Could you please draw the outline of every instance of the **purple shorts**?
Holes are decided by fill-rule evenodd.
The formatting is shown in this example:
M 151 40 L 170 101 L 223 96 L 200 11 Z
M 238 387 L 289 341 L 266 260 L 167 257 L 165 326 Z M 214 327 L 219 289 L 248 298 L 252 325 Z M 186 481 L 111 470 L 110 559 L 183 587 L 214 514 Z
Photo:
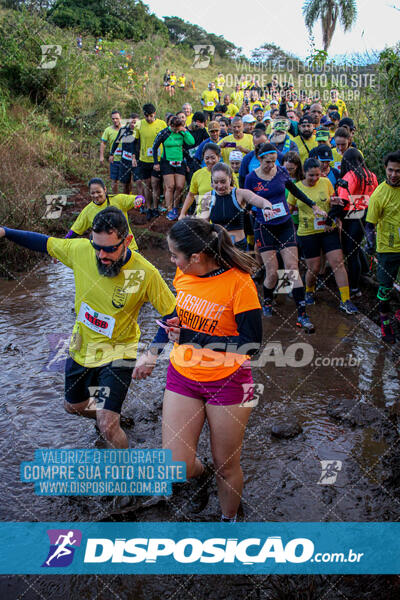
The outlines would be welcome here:
M 241 404 L 245 405 L 253 399 L 254 385 L 250 366 L 247 360 L 241 367 L 229 376 L 215 381 L 200 382 L 187 378 L 178 372 L 170 362 L 167 373 L 166 389 L 191 398 L 202 400 L 207 404 L 222 406 Z

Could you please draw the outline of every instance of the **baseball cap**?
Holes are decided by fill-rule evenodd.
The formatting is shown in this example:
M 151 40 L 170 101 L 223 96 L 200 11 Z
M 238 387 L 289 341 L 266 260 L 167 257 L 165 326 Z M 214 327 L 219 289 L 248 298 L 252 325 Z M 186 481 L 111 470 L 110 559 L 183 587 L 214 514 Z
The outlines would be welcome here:
M 274 119 L 272 127 L 275 131 L 288 131 L 290 127 L 290 123 L 288 119 L 284 117 L 280 117 L 275 119 Z
M 242 161 L 243 156 L 241 152 L 236 150 L 232 150 L 229 155 L 229 161 Z
M 259 106 L 255 106 L 253 110 L 254 113 L 260 111 L 264 112 L 263 111 L 263 108 Z
M 329 162 L 333 161 L 333 156 L 331 148 L 328 145 L 324 144 L 325 145 L 320 145 L 314 148 L 310 151 L 309 158 L 316 158 L 322 162 Z
M 307 115 L 304 115 L 304 116 L 300 118 L 299 122 L 299 126 L 300 125 L 304 123 L 308 123 L 314 125 L 314 123 L 312 117 Z
M 330 118 L 334 120 L 340 120 L 340 113 L 336 111 L 332 111 L 330 114 Z
M 325 140 L 323 141 L 328 141 L 330 137 L 330 134 L 328 130 L 324 129 L 321 128 L 316 131 L 316 141 L 320 141 Z
M 288 102 L 287 104 L 287 108 L 289 109 L 293 109 L 294 107 L 294 103 L 292 102 Z
M 216 130 L 220 130 L 220 123 L 217 121 L 210 121 L 209 125 L 208 126 L 208 131 Z
M 245 114 L 242 119 L 243 123 L 252 123 L 256 121 L 256 120 L 254 116 L 250 114 Z
M 330 117 L 326 115 L 324 115 L 321 119 L 320 123 L 325 126 L 329 126 L 333 124 Z
M 273 99 L 270 101 L 270 105 L 274 104 L 278 105 L 279 104 L 277 100 Z
M 342 118 L 339 122 L 339 127 L 346 126 L 347 126 L 351 129 L 355 129 L 354 120 L 348 117 L 344 117 L 346 118 Z

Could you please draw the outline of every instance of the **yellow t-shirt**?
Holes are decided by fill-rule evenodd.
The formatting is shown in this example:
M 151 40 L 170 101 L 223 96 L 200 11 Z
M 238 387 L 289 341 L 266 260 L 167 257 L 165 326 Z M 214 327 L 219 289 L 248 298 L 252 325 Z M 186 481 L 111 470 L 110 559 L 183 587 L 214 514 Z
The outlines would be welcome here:
M 240 91 L 236 92 L 232 92 L 231 97 L 231 99 L 234 105 L 239 109 L 240 109 L 243 103 L 244 95 L 243 91 Z
M 149 124 L 145 119 L 142 119 L 139 126 L 135 127 L 135 137 L 140 139 L 140 151 L 139 160 L 148 163 L 153 163 L 153 143 L 158 133 L 163 129 L 167 127 L 166 122 L 160 119 L 156 119 L 153 123 Z
M 377 224 L 377 251 L 385 253 L 395 253 L 400 252 L 400 188 L 393 187 L 383 181 L 375 190 L 370 197 L 366 220 L 369 223 Z
M 193 117 L 193 113 L 190 114 L 190 115 L 186 117 L 186 126 L 189 126 L 192 122 Z
M 109 151 L 111 151 L 112 146 L 118 134 L 119 130 L 114 128 L 113 126 L 108 126 L 104 131 L 101 137 L 101 141 L 109 145 Z M 120 161 L 122 156 L 122 144 L 120 143 L 117 148 L 114 154 L 114 162 Z
M 176 84 L 177 79 L 175 75 L 171 75 L 170 78 L 170 86 L 175 86 Z
M 185 87 L 186 77 L 184 77 L 180 76 L 178 79 L 178 87 L 183 88 Z
M 195 214 L 198 215 L 202 212 L 202 205 L 201 201 L 203 197 L 206 193 L 211 191 L 212 187 L 211 182 L 211 171 L 209 171 L 207 167 L 204 167 L 195 172 L 191 180 L 190 189 L 189 191 L 196 196 L 196 209 Z
M 235 104 L 231 103 L 227 105 L 227 110 L 224 114 L 226 117 L 231 118 L 235 116 L 239 111 L 239 109 Z
M 297 233 L 300 236 L 310 235 L 324 232 L 325 222 L 321 217 L 315 217 L 311 207 L 302 202 L 297 200 L 290 192 L 287 199 L 288 205 L 297 206 L 299 213 L 299 224 Z M 296 186 L 302 191 L 324 211 L 328 212 L 330 208 L 330 198 L 334 193 L 334 189 L 329 179 L 322 176 L 313 187 L 306 186 L 301 182 L 297 182 Z
M 325 108 L 325 112 L 327 112 L 328 108 L 330 105 L 334 105 L 338 106 L 338 111 L 340 115 L 340 118 L 342 118 L 344 112 L 348 113 L 346 104 L 342 99 L 338 98 L 337 100 L 329 102 L 329 104 L 327 104 Z
M 293 140 L 296 143 L 299 150 L 299 153 L 302 164 L 304 164 L 305 160 L 309 157 L 309 153 L 312 149 L 318 145 L 315 138 L 315 135 L 312 135 L 310 139 L 307 140 L 303 139 L 299 135 L 293 138 Z
M 263 108 L 263 103 L 259 100 L 255 101 L 250 101 L 250 110 L 253 111 L 253 109 L 255 106 L 259 106 L 259 107 Z
M 201 97 L 204 102 L 203 109 L 210 112 L 214 110 L 216 105 L 219 103 L 219 98 L 218 94 L 216 90 L 205 90 L 202 95 L 202 97 Z
M 108 205 L 117 207 L 123 212 L 128 224 L 130 234 L 133 234 L 130 228 L 127 211 L 133 208 L 134 206 L 135 195 L 118 194 L 109 199 L 109 205 L 106 200 L 100 205 L 95 204 L 94 202 L 90 202 L 80 213 L 71 227 L 72 231 L 79 235 L 83 235 L 88 229 L 92 227 L 93 219 L 101 210 L 105 209 Z M 137 250 L 138 248 L 134 237 L 129 247 L 133 250 Z
M 223 91 L 224 86 L 225 84 L 225 80 L 224 76 L 220 77 L 217 77 L 215 80 L 216 87 L 220 90 Z
M 332 161 L 329 163 L 331 167 L 334 167 L 340 170 L 341 163 L 342 159 L 342 156 L 334 146 L 332 149 L 333 161 Z
M 88 239 L 58 239 L 51 236 L 47 242 L 47 252 L 74 270 L 75 288 L 75 309 L 77 317 L 72 334 L 69 352 L 74 361 L 85 367 L 94 368 L 120 359 L 132 359 L 136 357 L 140 331 L 137 321 L 139 310 L 144 303 L 150 302 L 161 315 L 171 314 L 175 306 L 175 298 L 156 268 L 138 253 L 132 252 L 131 256 L 116 277 L 106 277 L 98 273 L 95 251 Z
M 219 146 L 223 142 L 230 144 L 232 144 L 232 146 L 225 147 L 221 148 L 222 158 L 225 163 L 229 165 L 229 156 L 231 151 L 236 149 L 237 144 L 245 148 L 249 151 L 255 150 L 254 149 L 253 137 L 249 134 L 244 133 L 242 139 L 238 140 L 234 138 L 233 134 L 227 136 L 218 142 Z M 242 157 L 246 154 L 242 153 Z

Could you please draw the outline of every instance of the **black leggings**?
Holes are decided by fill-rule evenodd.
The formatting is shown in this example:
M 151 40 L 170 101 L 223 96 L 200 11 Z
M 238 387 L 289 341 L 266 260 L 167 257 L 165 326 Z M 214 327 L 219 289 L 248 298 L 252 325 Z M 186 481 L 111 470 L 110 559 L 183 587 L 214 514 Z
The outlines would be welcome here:
M 344 255 L 347 259 L 347 263 L 349 280 L 349 285 L 351 289 L 358 288 L 361 272 L 361 262 L 360 258 L 362 253 L 361 247 L 361 243 L 364 233 L 360 219 L 343 219 L 342 236 L 342 247 Z

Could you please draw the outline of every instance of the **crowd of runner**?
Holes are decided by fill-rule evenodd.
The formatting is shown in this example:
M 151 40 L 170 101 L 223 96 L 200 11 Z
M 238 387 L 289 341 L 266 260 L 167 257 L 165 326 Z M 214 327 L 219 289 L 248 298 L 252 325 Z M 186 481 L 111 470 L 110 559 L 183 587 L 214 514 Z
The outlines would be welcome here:
M 252 408 L 251 356 L 262 347 L 262 318 L 274 315 L 274 294 L 285 273 L 297 314 L 295 325 L 308 334 L 315 330 L 306 309 L 317 301 L 317 293 L 333 274 L 338 292 L 340 309 L 351 316 L 359 311 L 353 302 L 361 295 L 360 280 L 368 255 L 377 261 L 378 298 L 383 341 L 395 343 L 389 301 L 400 264 L 400 150 L 383 157 L 387 180 L 379 184 L 353 139 L 356 127 L 336 89 L 331 91 L 331 102 L 325 106 L 289 85 L 281 88 L 275 78 L 264 90 L 256 79 L 242 79 L 231 94 L 227 93 L 222 72 L 200 96 L 198 111 L 186 102 L 179 113 L 158 116 L 154 104 L 145 103 L 140 114 L 131 114 L 124 127 L 118 110 L 111 112 L 112 123 L 101 135 L 100 163 L 108 150 L 112 195 L 100 177 L 89 181 L 90 203 L 83 209 L 64 239 L 0 227 L 0 237 L 49 255 L 73 269 L 75 280 L 75 323 L 66 367 L 65 406 L 66 412 L 95 419 L 109 447 L 124 448 L 129 444 L 120 419 L 121 407 L 132 379 L 149 377 L 167 341 L 174 343 L 168 368 L 162 420 L 163 446 L 172 449 L 174 460 L 186 461 L 187 477 L 197 481 L 192 500 L 197 510 L 203 509 L 212 472 L 198 459 L 196 450 L 203 424 L 207 418 L 223 520 L 235 521 L 242 493 L 243 477 L 240 462 L 242 440 Z M 155 267 L 140 255 L 129 223 L 128 210 L 139 207 L 150 221 L 164 215 L 173 223 L 167 238 L 172 261 L 176 266 L 173 294 Z M 136 359 L 140 331 L 136 319 L 143 303 L 151 302 L 162 318 L 151 345 Z M 166 73 L 164 84 L 169 94 L 177 83 L 174 73 Z M 90 397 L 91 385 L 110 392 L 104 397 Z M 91 228 L 90 239 L 78 238 Z M 261 283 L 260 298 L 254 281 Z

